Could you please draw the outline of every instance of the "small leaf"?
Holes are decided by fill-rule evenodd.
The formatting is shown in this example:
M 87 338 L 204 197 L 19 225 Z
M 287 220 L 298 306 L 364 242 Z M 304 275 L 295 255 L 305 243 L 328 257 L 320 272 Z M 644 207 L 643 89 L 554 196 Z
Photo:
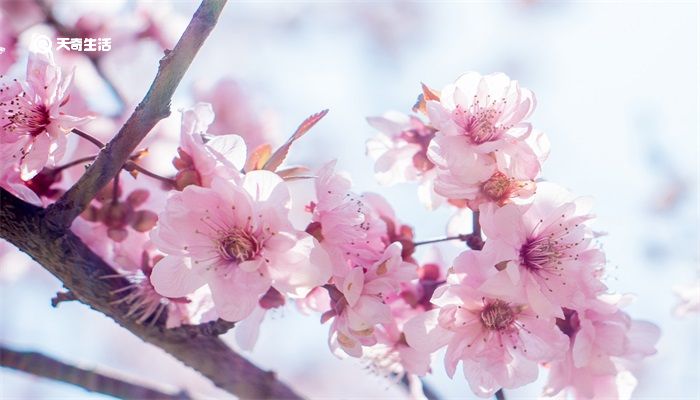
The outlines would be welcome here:
M 422 93 L 418 97 L 417 101 L 412 108 L 414 112 L 421 112 L 427 115 L 426 104 L 427 101 L 439 101 L 440 97 L 437 91 L 429 87 L 423 83 L 421 83 L 422 89 Z
M 250 155 L 247 160 L 245 164 L 244 171 L 247 172 L 262 169 L 265 164 L 269 159 L 272 153 L 270 144 L 262 144 L 255 149 Z
M 274 152 L 270 158 L 264 165 L 262 169 L 268 170 L 274 172 L 282 163 L 284 161 L 293 142 L 300 138 L 305 134 L 328 113 L 328 109 L 326 109 L 309 117 L 303 121 L 291 137 L 279 148 Z
M 276 173 L 284 180 L 292 180 L 301 179 L 314 178 L 315 176 L 309 174 L 310 170 L 309 168 L 301 166 L 296 167 L 290 167 L 279 170 Z

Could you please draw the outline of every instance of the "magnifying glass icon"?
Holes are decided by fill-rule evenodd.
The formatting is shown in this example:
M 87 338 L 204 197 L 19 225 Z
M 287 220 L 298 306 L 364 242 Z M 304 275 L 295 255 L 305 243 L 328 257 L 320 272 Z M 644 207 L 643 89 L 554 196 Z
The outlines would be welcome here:
M 48 36 L 44 35 L 34 35 L 29 46 L 30 51 L 35 52 L 43 53 L 50 52 L 52 48 L 52 40 Z

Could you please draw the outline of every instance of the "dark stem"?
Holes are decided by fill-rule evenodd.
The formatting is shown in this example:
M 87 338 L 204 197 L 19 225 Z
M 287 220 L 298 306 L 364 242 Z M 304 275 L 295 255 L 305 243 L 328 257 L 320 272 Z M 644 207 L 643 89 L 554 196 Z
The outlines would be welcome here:
M 81 387 L 91 392 L 100 393 L 120 398 L 124 398 L 181 400 L 190 399 L 189 395 L 183 391 L 179 393 L 167 393 L 135 383 L 130 382 L 124 378 L 109 376 L 97 371 L 77 367 L 36 352 L 17 351 L 0 344 L 0 364 L 4 367 L 25 372 L 37 376 L 71 384 Z
M 103 149 L 105 145 L 99 140 L 79 129 L 75 128 L 73 128 L 72 132 L 85 139 L 89 141 L 99 148 L 99 149 Z
M 61 166 L 56 167 L 53 172 L 59 172 L 68 168 L 78 165 L 86 163 L 90 161 L 92 161 L 98 156 L 97 155 L 91 156 L 81 158 L 73 161 Z
M 498 400 L 505 400 L 506 398 L 504 393 L 502 389 L 500 389 L 495 392 L 495 399 Z
M 130 172 L 133 171 L 137 171 L 145 175 L 163 182 L 173 187 L 175 186 L 175 180 L 165 177 L 161 176 L 150 171 L 142 167 L 133 161 L 129 161 L 125 164 L 124 169 Z
M 464 234 L 460 234 L 460 235 L 453 236 L 428 240 L 416 242 L 413 243 L 414 246 L 418 246 L 422 245 L 442 242 L 456 240 L 464 241 L 468 240 L 468 235 Z
M 468 237 L 466 241 L 468 247 L 474 250 L 481 250 L 484 245 L 484 241 L 481 234 L 481 228 L 479 220 L 479 211 L 473 211 L 472 216 L 472 233 Z

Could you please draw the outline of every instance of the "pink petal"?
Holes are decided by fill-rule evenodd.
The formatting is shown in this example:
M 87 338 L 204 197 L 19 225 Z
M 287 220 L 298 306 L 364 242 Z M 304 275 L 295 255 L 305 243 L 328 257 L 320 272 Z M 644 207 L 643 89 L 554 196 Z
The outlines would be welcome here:
M 198 274 L 192 271 L 188 265 L 189 263 L 185 258 L 176 256 L 166 256 L 155 265 L 150 277 L 151 282 L 158 293 L 164 296 L 173 298 L 182 297 L 192 293 L 205 284 L 204 279 Z
M 359 298 L 362 292 L 364 283 L 364 273 L 362 267 L 355 267 L 349 271 L 347 275 L 344 277 L 343 282 L 341 289 L 348 303 L 351 307 L 355 305 Z
M 454 333 L 439 326 L 438 319 L 440 309 L 434 309 L 419 315 L 413 318 L 406 323 L 403 328 L 407 343 L 413 348 L 421 352 L 431 353 L 442 347 L 446 346 L 452 338 Z

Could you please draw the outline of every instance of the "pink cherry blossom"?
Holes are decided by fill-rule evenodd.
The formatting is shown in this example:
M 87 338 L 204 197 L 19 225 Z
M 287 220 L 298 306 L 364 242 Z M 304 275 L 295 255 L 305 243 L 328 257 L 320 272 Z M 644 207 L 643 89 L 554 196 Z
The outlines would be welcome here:
M 380 257 L 386 245 L 383 239 L 387 231 L 386 224 L 365 200 L 362 196 L 357 195 L 351 191 L 351 182 L 347 177 L 334 172 L 335 161 L 327 164 L 319 170 L 315 183 L 316 199 L 309 208 L 313 215 L 307 231 L 316 237 L 321 243 L 333 260 L 335 275 L 343 276 L 347 273 L 347 269 L 353 266 L 370 264 Z
M 414 262 L 413 255 L 415 250 L 414 241 L 414 233 L 412 227 L 401 222 L 397 217 L 392 207 L 386 199 L 377 193 L 365 192 L 362 196 L 365 203 L 371 207 L 373 214 L 383 221 L 386 226 L 386 231 L 382 238 L 383 242 L 387 245 L 396 242 L 402 243 L 402 256 L 405 261 Z
M 15 151 L 4 163 L 4 169 L 8 167 L 7 161 L 18 162 L 20 166 L 20 175 L 22 180 L 29 180 L 46 166 L 50 166 L 62 158 L 66 148 L 67 134 L 75 127 L 87 121 L 87 117 L 78 117 L 65 114 L 63 110 L 70 98 L 69 92 L 73 77 L 72 73 L 65 78 L 61 70 L 54 61 L 52 53 L 48 52 L 30 52 L 28 61 L 26 82 L 15 81 L 0 86 L 0 144 L 4 146 L 11 146 Z
M 463 75 L 453 84 L 449 85 L 442 90 L 439 101 L 431 100 L 426 103 L 427 112 L 432 126 L 436 128 L 437 132 L 428 149 L 428 158 L 439 168 L 435 189 L 438 193 L 449 198 L 474 200 L 480 192 L 487 196 L 502 200 L 502 194 L 494 196 L 492 187 L 481 188 L 490 179 L 501 179 L 497 173 L 504 175 L 506 180 L 523 181 L 535 179 L 548 152 L 548 142 L 543 133 L 534 130 L 526 119 L 534 109 L 535 101 L 533 94 L 503 74 L 494 74 L 483 76 L 473 71 Z M 506 182 L 501 182 L 502 187 L 509 188 Z M 513 186 L 508 192 L 515 191 Z
M 42 200 L 33 190 L 26 186 L 24 181 L 21 180 L 19 172 L 19 166 L 15 165 L 0 170 L 0 187 L 8 191 L 17 197 L 25 201 L 38 206 L 42 206 L 43 204 Z M 0 154 L 4 152 L 0 149 Z
M 183 297 L 206 284 L 211 291 L 216 311 L 221 318 L 231 321 L 238 321 L 248 316 L 271 286 L 286 295 L 301 298 L 313 288 L 326 283 L 330 275 L 330 263 L 327 256 L 312 236 L 294 229 L 288 219 L 289 194 L 285 184 L 277 175 L 268 171 L 254 171 L 247 174 L 240 183 L 215 177 L 210 188 L 190 186 L 172 196 L 160 216 L 158 225 L 151 235 L 154 243 L 166 255 L 154 268 L 151 280 L 158 293 L 168 297 Z
M 480 222 L 487 239 L 481 254 L 473 259 L 484 268 L 492 268 L 495 264 L 501 269 L 507 269 L 506 274 L 498 274 L 484 284 L 482 290 L 500 293 L 504 278 L 522 289 L 531 306 L 541 317 L 562 316 L 561 307 L 575 307 L 585 304 L 588 297 L 587 277 L 594 273 L 596 268 L 605 262 L 601 251 L 593 245 L 593 233 L 586 223 L 593 217 L 589 214 L 590 206 L 585 198 L 576 198 L 559 186 L 549 183 L 541 183 L 531 205 L 507 205 L 500 208 L 491 204 L 483 205 L 480 209 Z
M 343 278 L 336 278 L 336 285 L 330 288 L 332 309 L 323 315 L 322 320 L 334 318 L 331 328 L 329 341 L 333 351 L 341 350 L 353 357 L 358 357 L 362 355 L 362 346 L 371 346 L 377 343 L 375 328 L 376 324 L 392 323 L 392 314 L 391 309 L 386 303 L 386 299 L 401 288 L 401 283 L 409 281 L 416 277 L 416 268 L 414 264 L 404 262 L 401 255 L 401 246 L 398 242 L 388 246 L 379 260 L 366 267 L 359 266 L 352 268 Z
M 604 312 L 588 309 L 580 311 L 566 309 L 565 318 L 557 320 L 557 324 L 564 333 L 571 338 L 572 344 L 564 359 L 549 364 L 550 371 L 549 380 L 544 389 L 544 395 L 552 396 L 563 390 L 569 391 L 574 398 L 589 399 L 595 398 L 616 399 L 628 399 L 636 382 L 635 378 L 619 379 L 626 376 L 626 367 L 622 361 L 638 361 L 657 352 L 654 347 L 660 336 L 660 329 L 649 322 L 633 320 L 625 313 L 615 307 Z
M 458 363 L 462 361 L 464 374 L 473 392 L 482 397 L 488 397 L 501 388 L 515 388 L 534 381 L 538 374 L 538 363 L 556 359 L 562 355 L 568 346 L 568 339 L 556 326 L 552 319 L 543 318 L 536 314 L 514 286 L 505 286 L 502 295 L 494 296 L 480 290 L 478 285 L 484 281 L 478 271 L 476 276 L 452 276 L 449 284 L 436 289 L 432 302 L 439 307 L 419 315 L 405 324 L 404 333 L 408 344 L 420 352 L 431 353 L 447 345 L 444 363 L 448 376 L 453 377 Z
M 178 156 L 173 163 L 178 170 L 175 180 L 178 189 L 182 189 L 188 185 L 193 184 L 208 187 L 215 176 L 227 179 L 240 179 L 242 169 L 245 163 L 247 151 L 245 144 L 240 136 L 232 135 L 208 136 L 206 133 L 209 125 L 213 122 L 215 117 L 210 104 L 204 103 L 197 103 L 194 107 L 183 111 L 180 144 L 178 151 Z
M 437 171 L 434 165 L 427 157 L 428 146 L 435 135 L 435 129 L 427 125 L 416 116 L 410 116 L 397 112 L 389 112 L 380 117 L 368 117 L 367 120 L 371 126 L 380 131 L 378 135 L 367 142 L 367 152 L 370 157 L 375 160 L 375 178 L 383 185 L 392 185 L 397 183 L 414 181 L 419 182 L 419 198 L 424 205 L 430 209 L 438 207 L 445 200 L 433 190 L 434 183 Z

